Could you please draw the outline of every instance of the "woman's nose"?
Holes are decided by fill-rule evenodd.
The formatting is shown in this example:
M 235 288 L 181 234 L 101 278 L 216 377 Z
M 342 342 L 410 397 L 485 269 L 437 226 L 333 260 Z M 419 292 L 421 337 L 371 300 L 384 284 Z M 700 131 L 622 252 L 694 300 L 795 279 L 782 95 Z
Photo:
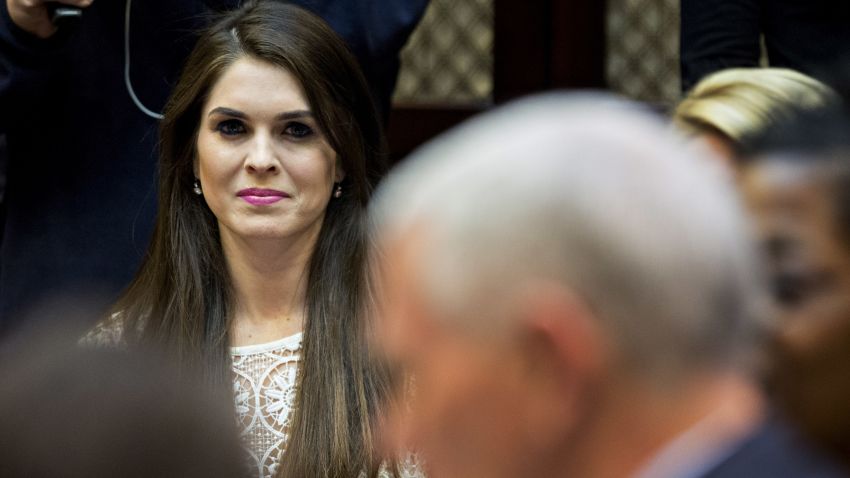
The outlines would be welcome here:
M 278 171 L 279 164 L 275 149 L 271 138 L 265 134 L 257 134 L 254 139 L 252 148 L 249 151 L 245 162 L 245 166 L 248 171 L 252 173 L 274 173 Z

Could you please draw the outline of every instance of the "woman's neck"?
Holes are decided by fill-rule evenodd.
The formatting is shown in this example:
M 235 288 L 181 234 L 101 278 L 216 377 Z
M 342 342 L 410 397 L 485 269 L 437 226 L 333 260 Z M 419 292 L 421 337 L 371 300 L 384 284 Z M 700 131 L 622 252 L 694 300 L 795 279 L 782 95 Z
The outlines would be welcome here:
M 309 264 L 319 231 L 292 239 L 245 239 L 223 230 L 221 237 L 223 251 L 228 268 L 234 293 L 233 318 L 230 329 L 230 341 L 232 346 L 250 345 L 272 341 L 297 333 L 303 329 Z

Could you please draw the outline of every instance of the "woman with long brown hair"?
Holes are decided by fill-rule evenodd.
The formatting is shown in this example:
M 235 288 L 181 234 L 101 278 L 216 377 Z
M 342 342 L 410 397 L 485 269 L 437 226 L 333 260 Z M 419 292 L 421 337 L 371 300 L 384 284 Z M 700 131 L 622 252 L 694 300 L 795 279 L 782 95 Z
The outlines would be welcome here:
M 393 459 L 377 452 L 374 421 L 389 392 L 385 370 L 371 357 L 366 339 L 369 292 L 364 211 L 374 186 L 385 171 L 383 135 L 368 89 L 356 62 L 339 37 L 318 17 L 295 6 L 270 1 L 250 3 L 216 21 L 200 38 L 166 107 L 160 131 L 159 211 L 150 249 L 139 273 L 115 307 L 110 324 L 120 324 L 121 340 L 159 344 L 175 354 L 187 370 L 201 370 L 211 383 L 233 387 L 237 413 L 259 476 L 338 477 L 388 475 Z

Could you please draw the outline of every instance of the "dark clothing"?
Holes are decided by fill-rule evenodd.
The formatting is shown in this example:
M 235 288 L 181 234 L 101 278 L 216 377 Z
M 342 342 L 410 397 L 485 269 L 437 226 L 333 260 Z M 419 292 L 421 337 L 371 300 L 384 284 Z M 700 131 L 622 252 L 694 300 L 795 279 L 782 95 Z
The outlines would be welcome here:
M 791 68 L 819 78 L 820 72 L 843 59 L 850 59 L 850 2 L 843 0 L 681 0 L 681 60 L 682 89 L 687 91 L 706 75 L 725 68 L 758 66 L 761 51 L 760 34 L 764 36 L 770 66 Z
M 9 329 L 20 311 L 51 294 L 70 289 L 103 292 L 110 301 L 131 280 L 147 247 L 155 213 L 157 121 L 143 114 L 130 99 L 124 80 L 124 1 L 100 0 L 85 10 L 78 23 L 45 42 L 19 29 L 11 21 L 4 1 L 0 9 L 0 133 L 6 133 L 8 148 L 8 169 L 5 196 L 6 222 L 0 252 L 0 333 Z M 240 0 L 138 0 L 132 4 L 130 32 L 131 78 L 133 88 L 143 104 L 152 111 L 160 112 L 199 31 L 208 23 L 213 8 L 233 8 Z M 428 0 L 304 0 L 296 2 L 321 15 L 346 40 L 360 61 L 369 82 L 379 94 L 379 103 L 387 109 L 399 66 L 398 53 L 424 11 Z
M 847 477 L 848 475 L 829 459 L 803 442 L 796 433 L 779 419 L 773 418 L 767 422 L 750 438 L 745 441 L 726 459 L 705 473 L 699 478 L 834 478 Z

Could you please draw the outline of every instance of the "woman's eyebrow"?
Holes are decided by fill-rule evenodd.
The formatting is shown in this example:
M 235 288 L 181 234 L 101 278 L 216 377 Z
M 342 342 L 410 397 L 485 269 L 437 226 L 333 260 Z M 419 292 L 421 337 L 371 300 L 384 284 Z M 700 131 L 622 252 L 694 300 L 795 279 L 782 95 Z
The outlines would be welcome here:
M 312 112 L 308 110 L 297 110 L 281 113 L 276 116 L 276 120 L 287 120 L 313 116 Z
M 225 107 L 217 107 L 208 112 L 208 117 L 214 114 L 221 114 L 227 116 L 235 117 L 236 118 L 244 119 L 248 116 L 246 114 L 240 111 Z
M 313 117 L 313 113 L 308 110 L 296 110 L 292 111 L 289 111 L 278 114 L 275 118 L 276 121 L 288 120 L 307 117 Z M 241 111 L 226 107 L 216 107 L 209 112 L 207 116 L 211 116 L 215 114 L 219 114 L 242 119 L 246 119 L 247 115 Z

